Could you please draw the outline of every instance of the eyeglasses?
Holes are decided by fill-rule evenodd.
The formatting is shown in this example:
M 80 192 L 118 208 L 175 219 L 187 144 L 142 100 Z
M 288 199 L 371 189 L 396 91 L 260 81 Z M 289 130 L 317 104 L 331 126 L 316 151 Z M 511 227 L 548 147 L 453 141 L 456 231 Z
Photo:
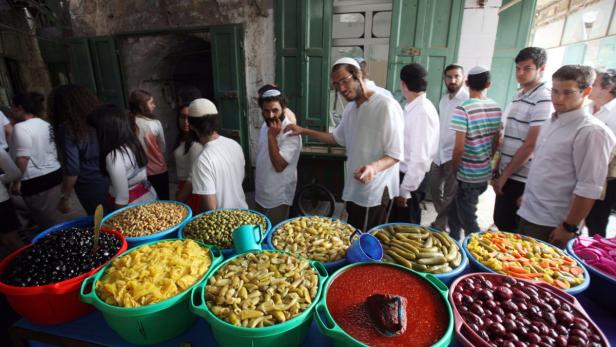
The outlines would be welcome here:
M 332 82 L 332 84 L 335 89 L 339 89 L 341 85 L 348 85 L 348 84 L 353 76 L 354 75 L 349 75 L 337 81 Z
M 560 95 L 567 97 L 571 96 L 579 92 L 582 92 L 582 89 L 574 90 L 568 89 L 570 90 L 557 91 L 559 90 L 552 89 L 551 91 L 551 95 L 554 96 L 562 96 Z

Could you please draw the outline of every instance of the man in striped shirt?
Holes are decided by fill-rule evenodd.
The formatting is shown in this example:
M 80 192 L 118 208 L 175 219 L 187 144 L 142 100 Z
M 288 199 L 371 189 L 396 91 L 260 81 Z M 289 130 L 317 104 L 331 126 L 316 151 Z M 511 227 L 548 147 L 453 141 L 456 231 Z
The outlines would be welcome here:
M 469 99 L 465 101 L 456 108 L 451 118 L 451 129 L 456 132 L 452 163 L 453 171 L 457 172 L 458 190 L 450 209 L 449 222 L 450 234 L 452 238 L 459 239 L 461 228 L 467 233 L 479 232 L 479 227 L 477 221 L 476 210 L 479 197 L 487 188 L 488 182 L 492 176 L 491 159 L 497 149 L 500 137 L 501 125 L 501 107 L 486 96 L 486 91 L 490 86 L 490 71 L 484 67 L 476 66 L 469 71 L 466 83 L 469 88 Z
M 498 166 L 498 176 L 492 182 L 496 197 L 493 217 L 495 225 L 501 230 L 513 232 L 517 231 L 517 219 L 518 201 L 524 190 L 531 163 L 531 159 L 541 127 L 553 112 L 550 91 L 545 82 L 541 82 L 547 59 L 546 51 L 542 48 L 528 47 L 520 51 L 515 59 L 516 67 L 516 78 L 521 88 L 516 94 L 507 112 L 503 143 L 500 149 L 500 162 Z

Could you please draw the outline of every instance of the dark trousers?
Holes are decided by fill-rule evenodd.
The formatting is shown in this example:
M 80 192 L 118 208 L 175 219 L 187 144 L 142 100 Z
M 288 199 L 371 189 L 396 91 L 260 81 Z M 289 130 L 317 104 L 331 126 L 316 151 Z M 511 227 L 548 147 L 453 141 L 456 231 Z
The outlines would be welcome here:
M 400 207 L 393 203 L 389 220 L 390 223 L 399 222 L 411 223 L 421 225 L 421 210 L 420 203 L 425 199 L 426 191 L 425 187 L 426 185 L 426 177 L 424 177 L 417 190 L 411 193 L 411 198 L 407 200 L 407 207 Z M 405 174 L 400 171 L 400 182 L 403 181 Z
M 493 217 L 495 225 L 502 231 L 516 232 L 518 228 L 518 220 L 517 213 L 518 209 L 517 202 L 524 192 L 525 183 L 510 179 L 508 179 L 502 189 L 503 193 L 504 194 L 496 196 Z
M 611 211 L 616 202 L 616 180 L 609 180 L 607 183 L 607 188 L 604 200 L 596 200 L 590 212 L 586 218 L 585 223 L 589 231 L 589 235 L 592 236 L 596 234 L 602 235 L 604 238 L 606 235 L 606 229 Z
M 103 206 L 105 213 L 111 210 L 113 206 L 108 206 L 108 201 L 107 197 L 109 193 L 109 185 L 107 181 L 97 183 L 83 184 L 77 183 L 74 189 L 79 201 L 83 207 L 87 215 L 93 215 L 97 206 L 100 204 Z
M 480 230 L 477 221 L 476 211 L 479 197 L 487 188 L 488 182 L 472 183 L 458 181 L 458 190 L 450 208 L 448 222 L 450 230 L 450 236 L 456 240 L 459 240 L 460 236 L 460 232 L 463 228 L 467 234 L 481 231 Z
M 346 201 L 346 209 L 348 216 L 347 222 L 355 228 L 365 232 L 376 226 L 386 223 L 388 209 L 391 202 L 387 188 L 385 188 L 380 205 L 368 208 L 363 206 L 358 205 L 350 201 Z
M 545 242 L 548 242 L 550 234 L 557 227 L 553 226 L 548 226 L 535 224 L 524 219 L 520 217 L 519 220 L 519 224 L 518 233 L 524 235 L 532 237 Z
M 148 176 L 148 180 L 154 188 L 157 194 L 158 200 L 169 200 L 169 182 L 168 171 L 157 175 Z

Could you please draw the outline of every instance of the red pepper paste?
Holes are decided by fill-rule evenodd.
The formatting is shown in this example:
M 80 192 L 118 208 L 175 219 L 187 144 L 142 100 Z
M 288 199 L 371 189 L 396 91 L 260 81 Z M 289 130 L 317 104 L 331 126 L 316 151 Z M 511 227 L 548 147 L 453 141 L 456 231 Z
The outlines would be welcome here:
M 391 266 L 386 266 L 375 264 L 369 264 L 351 267 L 336 277 L 329 287 L 326 300 L 328 309 L 337 324 L 348 334 L 357 340 L 370 346 L 412 346 L 416 347 L 431 346 L 443 337 L 449 322 L 448 312 L 441 295 L 429 282 L 407 271 Z M 381 335 L 374 326 L 369 316 L 365 303 L 366 299 L 373 294 L 383 294 L 398 295 L 407 299 L 407 329 L 403 335 L 389 337 Z

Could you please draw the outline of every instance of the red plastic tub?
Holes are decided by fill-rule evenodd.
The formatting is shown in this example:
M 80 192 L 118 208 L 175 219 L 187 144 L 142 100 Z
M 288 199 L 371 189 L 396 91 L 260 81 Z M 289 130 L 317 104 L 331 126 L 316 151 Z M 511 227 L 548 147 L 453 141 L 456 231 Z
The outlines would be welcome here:
M 468 278 L 475 280 L 481 277 L 485 278 L 497 283 L 502 284 L 504 279 L 508 276 L 491 273 L 473 273 L 461 277 L 452 282 L 449 298 L 455 317 L 455 328 L 457 340 L 464 346 L 469 347 L 489 347 L 493 345 L 493 342 L 489 342 L 482 338 L 478 332 L 473 330 L 472 323 L 468 322 L 463 318 L 459 306 L 455 303 L 454 296 L 457 288 L 461 282 Z M 602 331 L 600 329 L 587 314 L 582 306 L 573 296 L 546 283 L 538 283 L 520 279 L 514 279 L 519 282 L 524 282 L 524 286 L 532 286 L 538 289 L 549 292 L 553 297 L 567 304 L 571 307 L 571 312 L 574 316 L 585 320 L 601 339 L 600 345 L 609 347 L 610 345 Z M 490 319 L 489 315 L 487 311 L 483 315 L 476 314 L 482 319 Z M 526 319 L 534 321 L 537 319 L 524 315 Z M 481 303 L 482 309 L 487 309 L 488 305 Z M 516 322 L 520 322 L 523 318 L 517 317 Z M 509 329 L 506 334 L 510 334 Z M 548 302 L 546 297 L 545 302 Z
M 8 302 L 17 313 L 36 324 L 57 324 L 76 319 L 94 310 L 94 307 L 79 300 L 79 292 L 83 280 L 96 272 L 110 261 L 100 266 L 76 277 L 63 281 L 42 286 L 26 287 L 11 286 L 0 282 L 0 292 L 6 296 Z M 6 268 L 16 256 L 32 245 L 32 243 L 12 253 L 0 262 L 0 279 Z M 101 229 L 101 232 L 109 233 L 121 239 L 122 243 L 120 249 L 110 260 L 127 250 L 127 242 L 123 235 L 113 230 Z

